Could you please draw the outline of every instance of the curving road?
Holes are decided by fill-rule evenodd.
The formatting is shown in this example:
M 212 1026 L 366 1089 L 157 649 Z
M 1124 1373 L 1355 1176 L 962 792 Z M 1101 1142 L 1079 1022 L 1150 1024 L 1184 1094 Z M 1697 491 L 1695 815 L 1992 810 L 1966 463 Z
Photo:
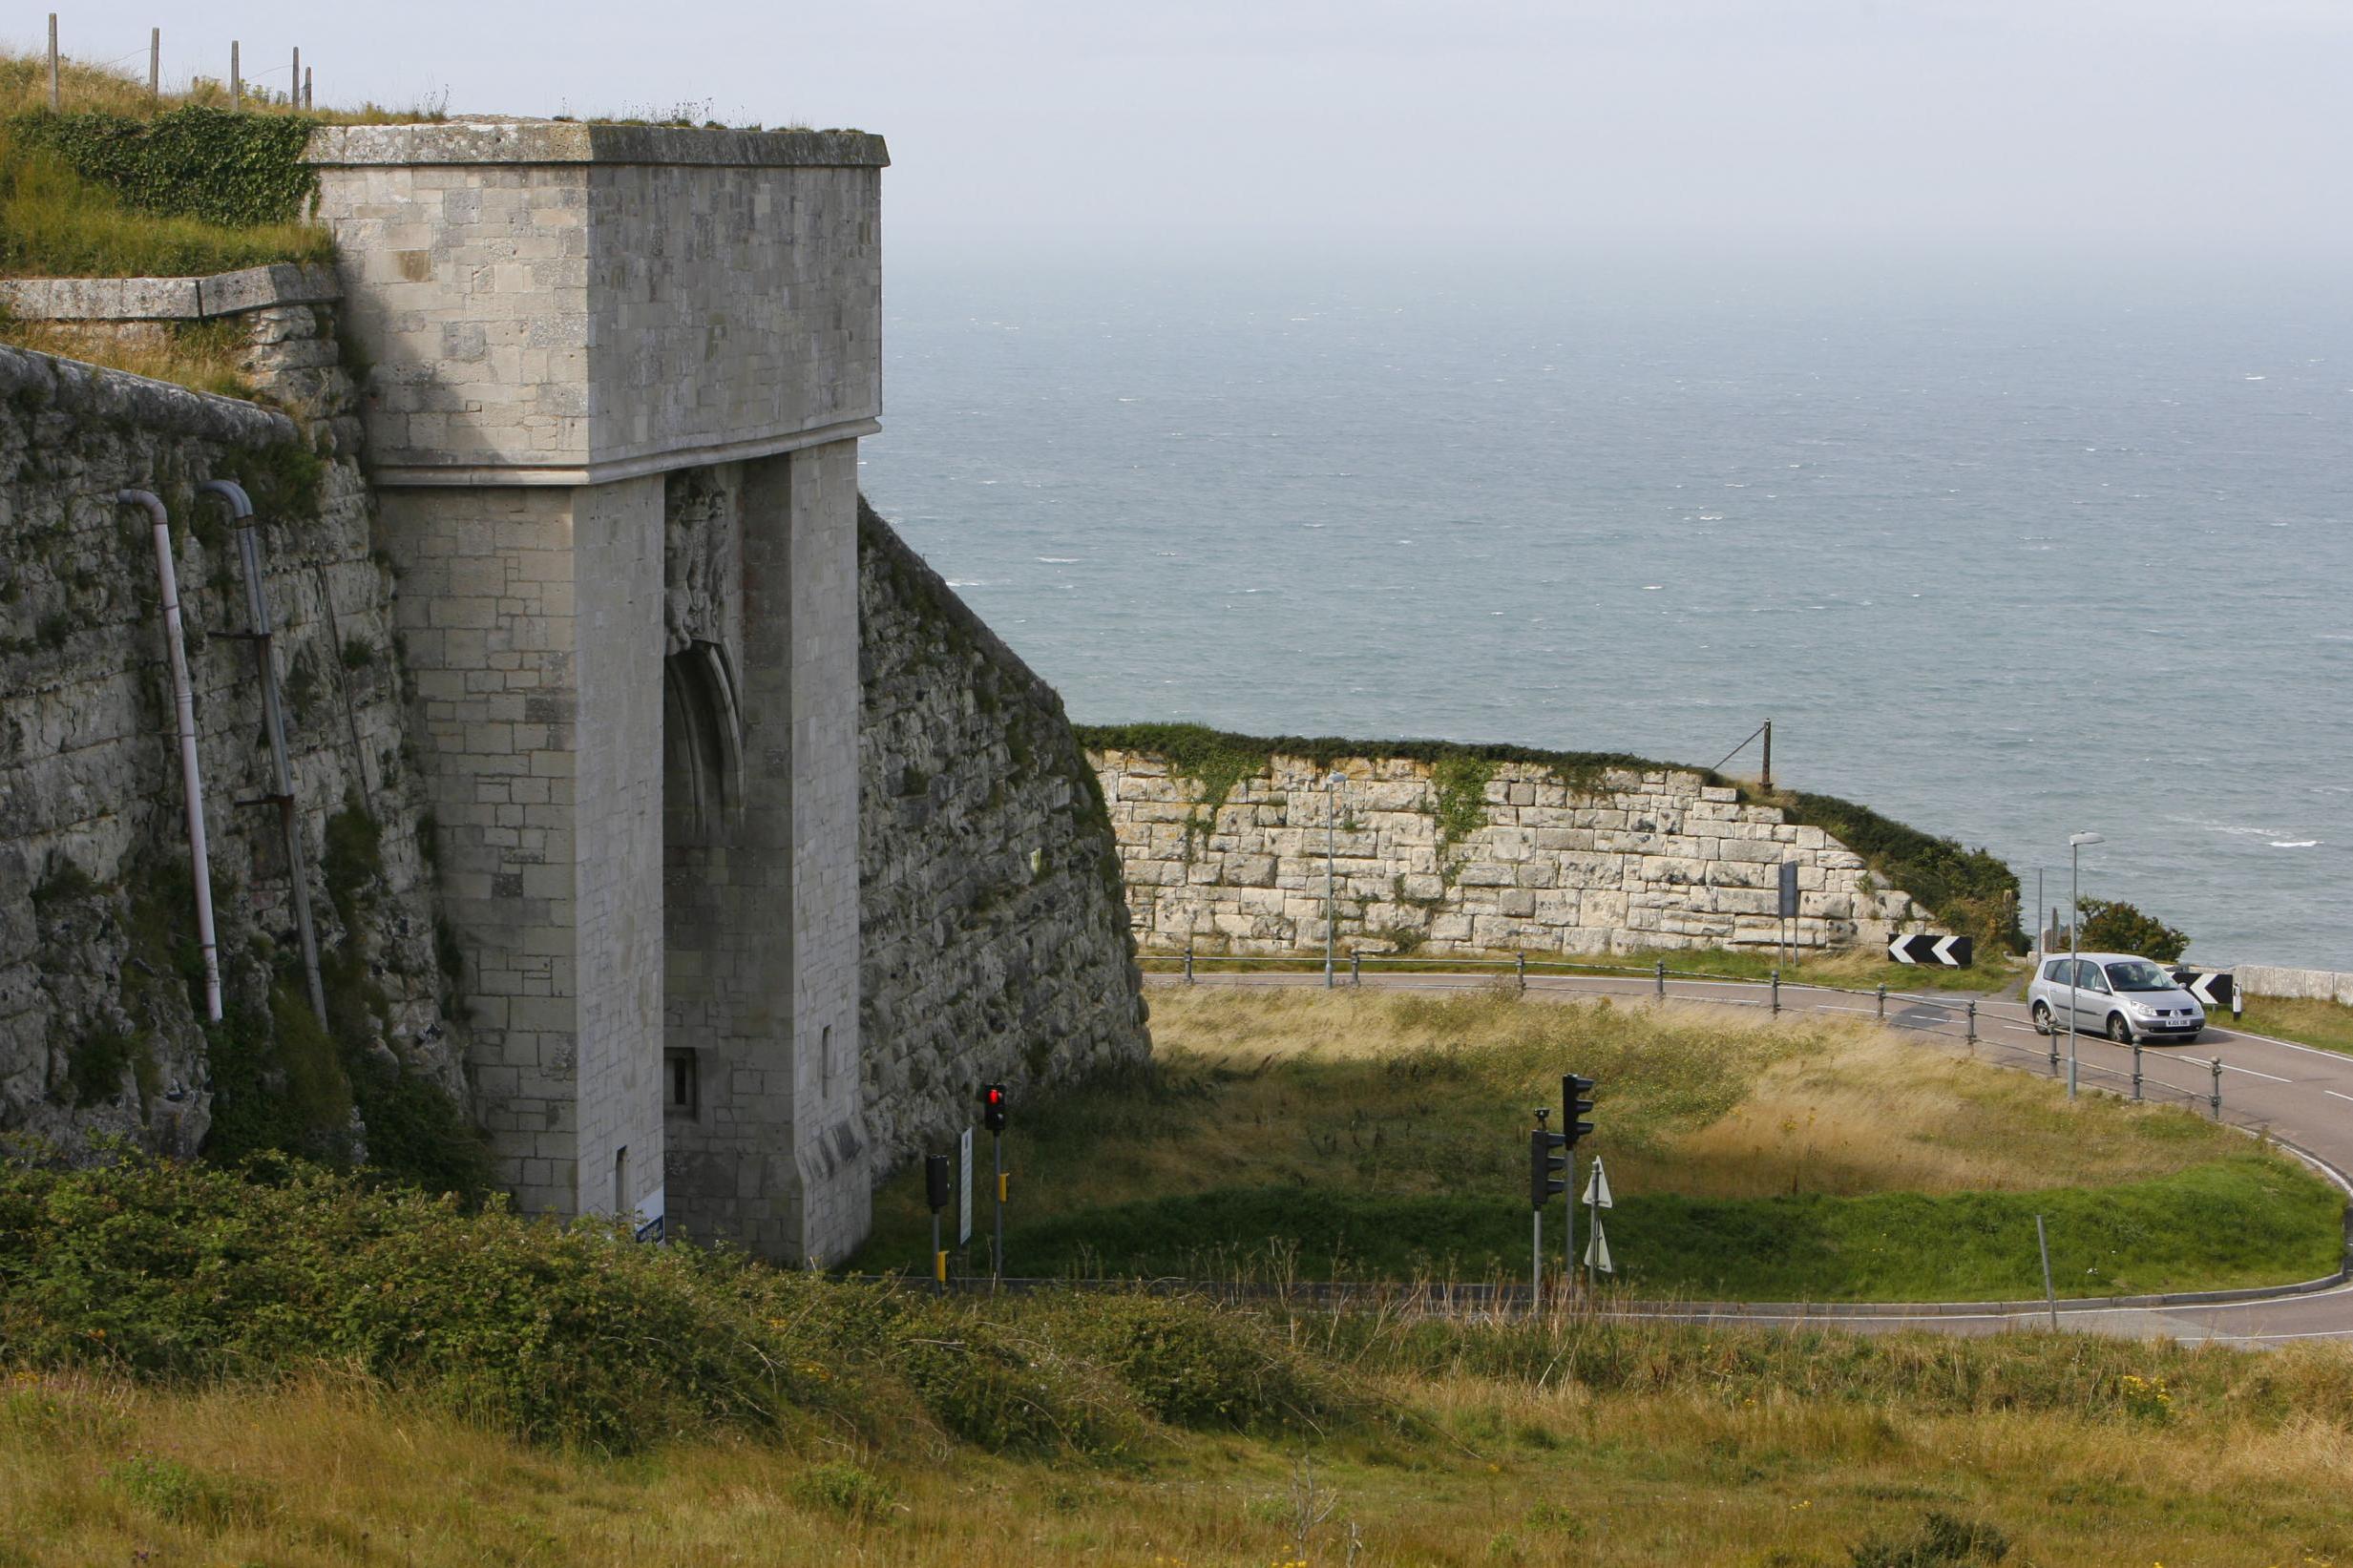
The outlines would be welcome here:
M 2221 1027 L 2210 1027 L 2195 1044 L 2143 1047 L 2141 1093 L 2149 1099 L 2191 1104 L 2209 1115 L 2218 1061 L 2222 1119 L 2273 1138 L 2353 1190 L 2353 1056 Z M 2353 1281 L 2263 1300 L 2155 1305 L 2058 1304 L 2065 1327 L 2121 1335 L 2260 1346 L 2353 1337 Z M 2053 1042 L 2034 1033 L 2024 1002 L 1956 993 L 1935 997 L 1888 995 L 1884 1021 L 1949 1050 L 2049 1075 Z M 1629 1315 L 1838 1326 L 1856 1329 L 1922 1328 L 1971 1334 L 2048 1325 L 2044 1304 L 1628 1307 Z M 2097 1036 L 2081 1035 L 2075 1045 L 2079 1087 L 2132 1095 L 2132 1053 Z M 1525 987 L 1531 996 L 1658 995 L 1656 981 L 1644 975 L 1528 975 Z M 1769 988 L 1760 982 L 1669 979 L 1665 993 L 1671 998 L 1758 1008 L 1771 1006 Z M 1779 990 L 1782 1008 L 1875 1016 L 1880 1007 L 1875 995 L 1785 983 Z M 1362 986 L 1385 990 L 1460 990 L 1492 986 L 1499 975 L 1489 972 L 1365 974 Z M 1320 972 L 1199 973 L 1192 984 L 1231 987 L 1322 986 Z M 1150 973 L 1147 984 L 1186 984 L 1178 974 Z M 2059 1077 L 2065 1077 L 2067 1037 L 2057 1037 Z

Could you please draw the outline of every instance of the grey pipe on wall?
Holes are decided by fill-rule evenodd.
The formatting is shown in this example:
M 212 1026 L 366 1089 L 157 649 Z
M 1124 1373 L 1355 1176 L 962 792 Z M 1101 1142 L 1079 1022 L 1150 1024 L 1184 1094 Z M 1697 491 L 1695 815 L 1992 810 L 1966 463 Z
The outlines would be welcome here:
M 116 493 L 117 504 L 141 506 L 151 518 L 161 591 L 168 657 L 171 671 L 192 864 L 198 934 L 203 969 L 207 1019 L 218 1023 L 222 1017 L 221 991 L 200 775 L 193 706 L 167 511 L 159 497 L 144 490 L 125 489 Z

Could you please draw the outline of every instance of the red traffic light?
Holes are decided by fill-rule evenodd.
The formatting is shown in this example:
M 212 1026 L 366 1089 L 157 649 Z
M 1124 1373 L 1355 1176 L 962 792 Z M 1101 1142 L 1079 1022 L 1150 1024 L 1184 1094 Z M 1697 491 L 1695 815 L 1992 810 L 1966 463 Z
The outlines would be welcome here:
M 1005 1086 L 999 1082 L 985 1085 L 982 1092 L 984 1106 L 984 1124 L 991 1132 L 1001 1132 L 1006 1125 L 1008 1103 Z

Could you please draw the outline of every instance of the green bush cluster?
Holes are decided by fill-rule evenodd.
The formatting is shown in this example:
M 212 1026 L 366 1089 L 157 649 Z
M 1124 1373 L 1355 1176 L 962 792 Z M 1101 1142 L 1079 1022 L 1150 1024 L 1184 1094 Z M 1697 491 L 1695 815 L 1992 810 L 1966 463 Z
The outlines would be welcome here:
M 100 1365 L 142 1377 L 272 1376 L 323 1362 L 354 1369 L 528 1438 L 623 1451 L 686 1432 L 789 1433 L 813 1421 L 876 1434 L 900 1426 L 911 1410 L 952 1436 L 1001 1451 L 1105 1457 L 1132 1451 L 1160 1420 L 1256 1430 L 1331 1421 L 1355 1409 L 1258 1322 L 1192 1299 L 1135 1298 L 1106 1316 L 1092 1297 L 947 1298 L 780 1271 L 690 1245 L 636 1246 L 611 1227 L 525 1220 L 495 1206 L 481 1214 L 281 1157 L 261 1157 L 242 1173 L 139 1160 L 76 1172 L 0 1166 L 0 1360 L 33 1367 Z
M 2167 963 L 2175 962 L 2190 944 L 2187 933 L 2126 902 L 2086 898 L 2082 900 L 2082 948 L 2133 953 Z
M 108 186 L 130 208 L 165 217 L 180 217 L 229 228 L 293 222 L 311 217 L 318 191 L 316 173 L 302 158 L 315 121 L 299 115 L 249 115 L 192 104 L 143 119 L 98 112 L 18 115 L 6 122 L 9 133 L 20 144 L 53 154 L 83 179 Z

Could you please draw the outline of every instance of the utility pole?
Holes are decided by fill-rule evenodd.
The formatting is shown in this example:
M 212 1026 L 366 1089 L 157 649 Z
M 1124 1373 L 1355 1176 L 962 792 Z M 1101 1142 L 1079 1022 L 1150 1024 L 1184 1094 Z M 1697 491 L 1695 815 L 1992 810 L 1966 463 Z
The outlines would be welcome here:
M 58 26 L 57 13 L 48 13 L 48 67 L 49 108 L 52 114 L 60 113 L 61 105 Z
M 160 69 L 160 28 L 151 28 L 149 81 L 151 99 L 159 97 Z
M 2079 832 L 2069 836 L 2070 859 L 2070 898 L 2068 1092 L 2070 1099 L 2076 1098 L 2078 1086 L 2077 1050 L 2077 1001 L 2081 991 L 2080 953 L 2080 896 L 2079 892 L 2080 850 L 2083 846 L 2104 843 L 2103 836 L 2093 832 Z
M 288 98 L 288 108 L 299 108 L 302 73 L 301 52 L 298 46 L 292 49 L 291 55 Z
M 232 40 L 230 65 L 230 88 L 233 110 L 242 108 L 242 85 L 239 40 Z
M 1762 725 L 1762 748 L 1761 787 L 1767 794 L 1773 790 L 1772 774 L 1772 752 L 1773 721 L 1769 717 Z

